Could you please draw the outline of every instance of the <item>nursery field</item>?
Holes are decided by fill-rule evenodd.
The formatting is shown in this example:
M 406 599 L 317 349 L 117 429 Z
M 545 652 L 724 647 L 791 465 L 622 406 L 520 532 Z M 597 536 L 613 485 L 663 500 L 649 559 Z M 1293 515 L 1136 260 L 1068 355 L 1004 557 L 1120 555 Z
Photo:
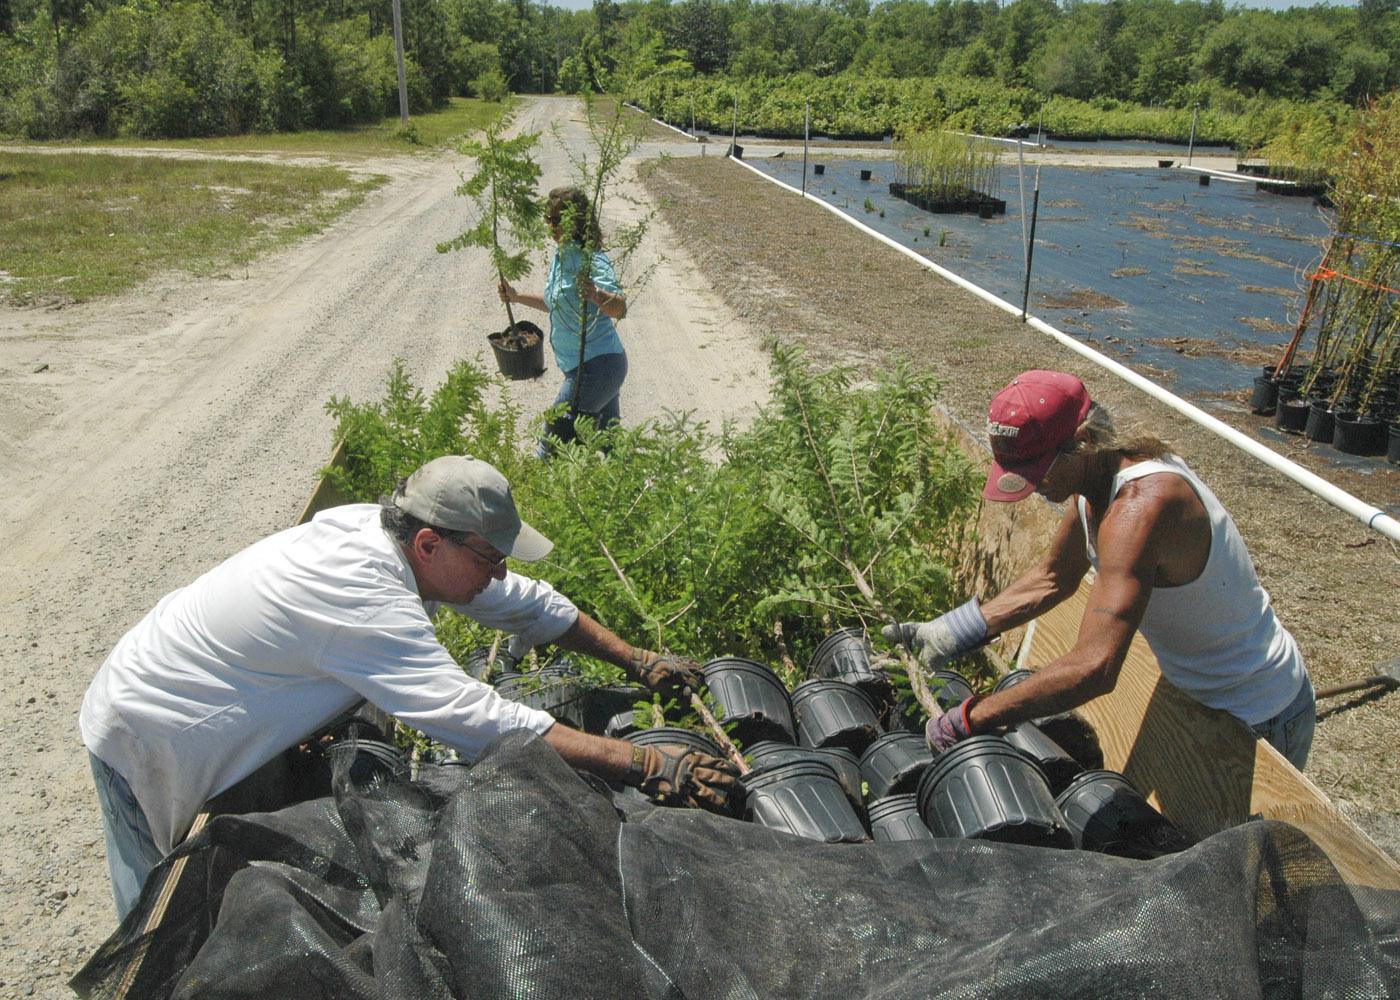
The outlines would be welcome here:
M 1040 169 L 1040 197 L 1030 299 L 1031 313 L 1088 341 L 1103 343 L 1179 395 L 1221 397 L 1248 385 L 1260 364 L 1277 358 L 1296 321 L 1309 268 L 1319 260 L 1330 220 L 1309 200 L 1257 193 L 1251 185 L 1218 181 L 1201 188 L 1194 173 L 1153 168 L 1072 168 L 1047 166 Z M 1023 285 L 1022 220 L 1015 158 L 1007 156 L 992 194 L 1006 202 L 1006 215 L 983 220 L 972 213 L 929 213 L 891 196 L 886 186 L 899 175 L 895 163 L 825 160 L 825 175 L 808 178 L 808 190 L 873 228 L 1013 303 L 1021 303 Z M 752 158 L 749 162 L 780 180 L 800 187 L 801 161 Z M 1036 167 L 1029 166 L 1024 180 L 1028 216 Z M 860 170 L 874 167 L 870 181 L 860 181 Z
M 68 997 L 65 981 L 113 927 L 97 808 L 74 719 L 83 691 L 112 644 L 162 596 L 253 541 L 294 522 L 327 459 L 336 419 L 324 409 L 329 398 L 380 399 L 395 357 L 420 387 L 438 387 L 460 360 L 486 356 L 484 335 L 505 325 L 485 255 L 437 253 L 436 246 L 468 225 L 466 201 L 453 194 L 470 164 L 451 154 L 376 160 L 387 180 L 327 228 L 229 274 L 159 273 L 130 291 L 98 301 L 0 310 L 0 462 L 6 470 L 0 490 L 8 514 L 0 560 L 0 656 L 11 723 L 0 738 L 8 779 L 0 790 L 0 890 L 10 904 L 0 916 L 0 997 Z M 622 193 L 662 210 L 640 253 L 657 268 L 621 326 L 632 364 L 622 401 L 625 427 L 683 412 L 716 432 L 728 420 L 750 427 L 770 391 L 767 337 L 803 347 L 818 365 L 840 360 L 868 376 L 894 371 L 897 357 L 940 384 L 936 403 L 970 427 L 980 427 L 989 395 L 1025 366 L 1082 368 L 1070 355 L 828 215 L 714 154 L 720 150 L 674 137 L 643 146 L 636 160 L 673 155 L 654 170 L 624 173 Z M 1364 528 L 1107 379 L 1085 371 L 1091 390 L 1120 416 L 1144 419 L 1176 441 L 1236 515 L 1283 619 L 1297 633 L 1318 684 L 1354 679 L 1400 646 L 1400 618 L 1393 605 L 1396 552 Z M 1400 735 L 1392 699 L 1354 697 L 1327 704 L 1308 775 L 1395 854 L 1400 854 L 1400 769 L 1392 752 Z M 576 101 L 544 98 L 525 102 L 521 127 L 542 131 L 543 188 L 563 183 L 584 138 Z M 511 385 L 511 401 L 523 421 L 542 411 L 558 389 L 558 372 Z M 1339 471 L 1344 485 L 1369 499 L 1398 493 L 1393 471 Z M 619 198 L 606 227 L 635 220 L 637 208 Z M 1288 442 L 1289 456 L 1315 462 L 1297 442 Z M 616 609 L 622 615 L 626 588 L 618 581 Z M 560 506 L 586 494 L 557 494 Z

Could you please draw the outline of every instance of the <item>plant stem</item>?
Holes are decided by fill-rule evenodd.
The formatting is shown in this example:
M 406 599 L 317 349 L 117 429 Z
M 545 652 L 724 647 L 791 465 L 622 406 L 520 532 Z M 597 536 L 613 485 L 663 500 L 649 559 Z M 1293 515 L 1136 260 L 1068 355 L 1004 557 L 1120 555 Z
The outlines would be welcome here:
M 692 693 L 690 697 L 691 706 L 701 717 L 727 758 L 735 764 L 741 774 L 748 774 L 751 768 L 744 759 L 742 754 L 724 731 L 698 694 Z

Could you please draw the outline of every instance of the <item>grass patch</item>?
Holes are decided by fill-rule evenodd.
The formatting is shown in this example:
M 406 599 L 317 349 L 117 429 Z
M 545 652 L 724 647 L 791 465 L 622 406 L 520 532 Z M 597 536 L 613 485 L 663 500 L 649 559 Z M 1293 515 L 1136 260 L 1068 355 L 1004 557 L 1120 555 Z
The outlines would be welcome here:
M 337 216 L 360 203 L 366 193 L 384 181 L 382 177 L 356 179 L 340 168 L 90 154 L 0 153 L 0 230 L 6 234 L 0 249 L 0 270 L 5 281 L 3 299 L 20 304 L 43 300 L 74 301 L 120 293 L 158 272 L 175 269 L 203 276 L 245 264 L 260 253 L 322 229 Z
M 344 157 L 412 154 L 454 145 L 460 140 L 483 128 L 514 104 L 515 99 L 502 103 L 490 103 L 476 99 L 452 98 L 445 109 L 410 117 L 408 130 L 402 129 L 397 115 L 385 118 L 379 123 L 343 129 L 179 139 L 154 139 L 122 138 L 25 144 L 49 147 L 77 146 L 105 148 L 182 149 L 221 153 L 269 153 L 337 156 Z

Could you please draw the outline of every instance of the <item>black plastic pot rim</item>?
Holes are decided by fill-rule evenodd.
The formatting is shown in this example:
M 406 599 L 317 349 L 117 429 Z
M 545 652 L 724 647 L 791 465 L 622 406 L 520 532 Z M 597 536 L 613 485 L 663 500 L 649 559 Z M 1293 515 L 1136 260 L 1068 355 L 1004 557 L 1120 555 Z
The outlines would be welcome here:
M 823 691 L 850 692 L 864 700 L 878 719 L 879 708 L 867 693 L 858 686 L 847 681 L 831 678 L 814 678 L 803 681 L 791 692 L 790 698 L 795 710 L 799 701 L 805 701 Z

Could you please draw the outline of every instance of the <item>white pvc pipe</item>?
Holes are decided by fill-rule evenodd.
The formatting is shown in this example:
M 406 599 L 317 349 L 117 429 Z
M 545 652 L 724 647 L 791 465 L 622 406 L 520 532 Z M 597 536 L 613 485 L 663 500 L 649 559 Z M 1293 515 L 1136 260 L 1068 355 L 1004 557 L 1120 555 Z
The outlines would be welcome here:
M 1028 317 L 1026 323 L 1084 357 L 1142 390 L 1195 423 L 1213 432 L 1309 491 L 1356 518 L 1389 539 L 1400 541 L 1400 522 L 1379 508 L 1363 501 L 1172 393 L 1158 386 L 1138 373 L 1035 317 Z M 820 198 L 809 199 L 855 227 L 951 282 L 1019 319 L 1019 308 L 873 229 Z M 740 160 L 733 160 L 764 179 L 796 194 L 802 194 L 797 189 Z

